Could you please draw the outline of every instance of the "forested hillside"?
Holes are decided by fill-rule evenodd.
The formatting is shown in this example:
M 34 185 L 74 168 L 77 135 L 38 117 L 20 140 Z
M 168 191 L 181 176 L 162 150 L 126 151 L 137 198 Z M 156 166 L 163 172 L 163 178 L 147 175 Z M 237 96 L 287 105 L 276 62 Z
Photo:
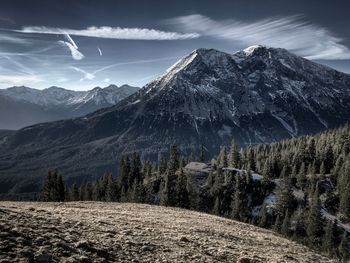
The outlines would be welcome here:
M 270 144 L 260 145 L 239 149 L 234 141 L 230 147 L 223 146 L 216 159 L 208 160 L 209 172 L 204 182 L 198 181 L 198 176 L 189 170 L 187 164 L 194 161 L 205 162 L 205 148 L 200 146 L 198 153 L 190 156 L 182 156 L 177 147 L 173 146 L 170 151 L 170 158 L 161 160 L 158 165 L 147 162 L 142 163 L 138 153 L 122 158 L 117 180 L 112 174 L 108 174 L 93 182 L 86 182 L 78 186 L 74 184 L 68 188 L 64 186 L 63 179 L 55 172 L 50 172 L 45 184 L 41 199 L 46 201 L 79 200 L 114 201 L 126 201 L 174 206 L 211 213 L 251 223 L 266 228 L 270 228 L 284 236 L 308 245 L 331 256 L 344 259 L 348 258 L 348 233 L 350 218 L 350 125 L 342 128 L 325 132 L 315 136 L 306 136 Z

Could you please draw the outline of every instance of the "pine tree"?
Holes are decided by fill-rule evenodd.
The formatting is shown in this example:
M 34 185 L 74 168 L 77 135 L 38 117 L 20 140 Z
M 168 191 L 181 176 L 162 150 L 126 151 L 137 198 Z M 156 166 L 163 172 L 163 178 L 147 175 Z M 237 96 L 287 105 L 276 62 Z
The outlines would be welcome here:
M 251 146 L 248 151 L 248 162 L 250 165 L 251 170 L 256 171 L 256 166 L 255 155 L 254 150 Z
M 233 139 L 231 145 L 231 146 L 228 159 L 228 163 L 230 167 L 234 167 L 239 168 L 241 167 L 240 152 L 239 154 L 238 148 Z
M 330 256 L 334 256 L 337 241 L 338 231 L 337 222 L 335 221 L 328 221 L 325 231 L 325 235 L 323 241 L 323 250 L 327 252 Z
M 225 146 L 222 146 L 218 158 L 218 166 L 222 168 L 223 167 L 227 167 L 228 165 L 228 161 L 227 157 L 226 148 Z
M 285 214 L 281 228 L 281 234 L 285 236 L 286 237 L 288 237 L 290 234 L 290 216 L 288 208 L 285 213 Z
M 199 162 L 205 162 L 205 150 L 203 145 L 201 145 L 200 149 L 199 158 Z
M 306 170 L 305 163 L 303 162 L 300 167 L 299 172 L 297 176 L 297 187 L 302 190 L 304 190 L 307 183 L 306 172 Z
M 325 173 L 329 173 L 331 170 L 334 164 L 334 156 L 333 149 L 331 145 L 332 144 L 329 144 L 326 149 L 324 160 Z
M 63 202 L 63 200 L 64 202 L 66 198 L 65 195 L 65 187 L 66 189 L 63 178 L 60 174 L 58 177 L 57 187 L 58 197 L 59 197 L 57 201 Z
M 51 171 L 49 171 L 47 176 L 44 182 L 42 193 L 42 200 L 47 202 L 49 201 L 53 201 L 52 198 L 53 179 L 53 176 Z
M 259 213 L 259 215 L 258 226 L 263 227 L 267 227 L 268 225 L 268 216 L 267 207 L 265 203 L 260 210 Z
M 278 186 L 277 193 L 276 211 L 282 218 L 285 214 L 287 209 L 291 210 L 293 207 L 294 198 L 292 190 L 292 186 L 290 178 L 289 178 L 286 166 L 284 166 L 281 173 L 281 178 Z
M 262 174 L 264 178 L 264 180 L 268 180 L 273 178 L 273 173 L 271 164 L 269 160 L 267 159 L 266 159 L 264 164 Z
M 79 191 L 78 187 L 76 183 L 75 182 L 72 186 L 70 194 L 70 200 L 74 201 L 78 201 L 79 199 Z
M 305 212 L 306 211 L 300 208 L 295 212 L 295 225 L 294 229 L 293 238 L 295 240 L 303 240 L 306 235 L 305 222 L 305 218 L 304 216 Z
M 178 174 L 176 185 L 176 193 L 177 199 L 176 197 L 177 206 L 184 208 L 189 208 L 189 194 L 187 190 L 187 177 L 184 172 L 183 169 L 180 169 L 179 176 Z
M 273 229 L 274 231 L 280 233 L 281 231 L 282 224 L 280 215 L 278 213 L 273 227 Z
M 136 180 L 137 184 L 141 181 L 141 172 L 142 166 L 139 154 L 135 152 L 132 157 L 130 173 L 128 180 L 128 182 L 130 186 L 133 185 L 134 181 Z
M 214 206 L 212 212 L 212 213 L 216 215 L 220 215 L 220 200 L 218 196 L 215 198 L 215 201 Z
M 163 156 L 160 161 L 158 169 L 158 173 L 159 175 L 163 175 L 166 172 L 167 168 L 167 162 L 165 158 Z
M 349 256 L 349 241 L 348 234 L 346 230 L 345 229 L 338 249 L 339 251 L 340 256 L 342 260 L 342 262 L 348 262 Z
M 121 199 L 125 200 L 126 198 L 127 200 L 127 195 L 129 188 L 129 183 L 130 179 L 129 178 L 131 173 L 131 169 L 130 160 L 128 156 L 124 157 L 123 156 L 120 163 L 119 172 L 119 183 L 121 188 L 122 194 Z M 130 187 L 132 186 L 131 184 Z
M 236 178 L 236 181 L 235 190 L 233 193 L 233 197 L 231 201 L 232 218 L 237 219 L 243 220 L 243 216 L 242 216 L 244 208 L 243 207 L 243 183 L 240 175 L 239 174 Z
M 117 191 L 115 182 L 111 173 L 107 177 L 107 182 L 105 194 L 105 200 L 108 202 L 112 202 L 117 201 Z
M 308 146 L 308 162 L 311 163 L 316 159 L 316 149 L 315 140 L 316 139 L 312 138 Z
M 171 177 L 175 177 L 174 176 L 176 172 L 179 168 L 180 161 L 180 157 L 177 146 L 172 144 L 170 152 L 170 157 L 168 165 L 168 173 Z
M 317 183 L 315 192 L 312 198 L 312 201 L 309 213 L 307 225 L 307 232 L 309 243 L 313 246 L 318 246 L 320 243 L 322 239 L 323 231 L 323 222 L 321 212 L 321 205 L 319 197 L 319 187 Z
M 345 189 L 340 192 L 340 200 L 339 211 L 343 216 L 346 220 L 349 220 L 350 216 L 350 192 L 349 190 L 350 184 L 347 184 Z
M 87 182 L 85 186 L 84 195 L 84 200 L 88 200 L 89 201 L 93 200 L 93 186 L 91 182 Z

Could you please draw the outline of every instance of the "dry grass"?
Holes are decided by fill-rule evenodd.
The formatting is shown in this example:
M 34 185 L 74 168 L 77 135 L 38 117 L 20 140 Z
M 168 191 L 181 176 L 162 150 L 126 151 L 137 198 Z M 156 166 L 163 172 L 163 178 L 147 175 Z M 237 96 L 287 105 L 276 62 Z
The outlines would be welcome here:
M 61 204 L 53 203 L 36 203 L 0 202 L 0 262 L 333 262 L 305 247 L 275 235 L 269 231 L 246 224 L 206 214 L 173 208 L 137 204 L 121 203 L 78 202 Z

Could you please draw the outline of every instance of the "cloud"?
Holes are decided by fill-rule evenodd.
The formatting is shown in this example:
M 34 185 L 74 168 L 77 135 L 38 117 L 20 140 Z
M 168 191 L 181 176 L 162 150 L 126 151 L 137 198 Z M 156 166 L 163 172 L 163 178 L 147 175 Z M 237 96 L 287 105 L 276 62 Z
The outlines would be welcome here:
M 102 81 L 106 82 L 110 82 L 110 78 L 106 78 Z
M 74 48 L 77 49 L 78 49 L 78 47 L 74 41 L 70 36 L 69 34 L 65 33 L 65 35 L 64 35 L 66 39 L 67 39 L 69 43 L 71 43 Z
M 95 79 L 97 73 L 116 67 L 120 66 L 138 64 L 151 63 L 153 62 L 166 61 L 170 60 L 179 59 L 179 57 L 167 57 L 163 58 L 159 58 L 146 60 L 139 60 L 126 62 L 122 62 L 109 65 L 99 68 L 92 72 L 87 72 L 87 71 L 77 67 L 73 66 L 69 67 L 72 69 L 83 74 L 85 76 L 79 80 L 81 82 L 85 80 L 91 80 Z
M 99 53 L 100 56 L 102 56 L 102 51 L 98 46 L 97 49 Z
M 266 19 L 253 22 L 243 22 L 231 19 L 227 20 L 214 20 L 208 17 L 198 14 L 176 17 L 167 21 L 185 32 L 196 32 L 202 36 L 212 37 L 229 41 L 235 41 L 246 46 L 257 44 L 269 46 L 285 48 L 309 59 L 350 59 L 350 52 L 349 48 L 342 44 L 342 39 L 333 35 L 329 30 L 320 26 L 311 24 L 307 22 L 303 21 L 303 17 L 299 15 L 282 18 Z
M 17 84 L 25 85 L 23 84 L 27 85 L 30 83 L 35 83 L 45 81 L 38 76 L 34 75 L 0 75 L 0 85 L 6 85 L 10 86 L 11 85 L 19 85 Z
M 73 66 L 69 67 L 74 70 L 83 74 L 84 76 L 84 77 L 80 79 L 80 83 L 81 82 L 85 80 L 93 80 L 95 78 L 95 74 L 91 73 L 88 72 L 80 68 Z
M 32 44 L 32 41 L 14 36 L 6 34 L 1 33 L 0 36 L 0 42 L 3 43 L 10 43 L 26 45 Z
M 78 50 L 78 46 L 77 45 L 74 41 L 70 36 L 69 34 L 65 33 L 64 34 L 64 35 L 67 41 L 58 41 L 58 43 L 68 48 L 70 51 L 73 59 L 78 60 L 82 60 L 85 56 Z
M 75 29 L 70 29 L 56 28 L 41 26 L 27 26 L 19 30 L 13 30 L 16 32 L 27 33 L 50 34 L 66 34 L 78 36 L 93 37 L 100 38 L 117 39 L 140 40 L 182 40 L 187 39 L 198 38 L 200 34 L 194 33 L 188 33 L 182 34 L 182 33 L 162 31 L 153 29 L 139 28 L 132 28 L 110 27 L 109 26 L 97 27 L 94 26 L 79 30 Z

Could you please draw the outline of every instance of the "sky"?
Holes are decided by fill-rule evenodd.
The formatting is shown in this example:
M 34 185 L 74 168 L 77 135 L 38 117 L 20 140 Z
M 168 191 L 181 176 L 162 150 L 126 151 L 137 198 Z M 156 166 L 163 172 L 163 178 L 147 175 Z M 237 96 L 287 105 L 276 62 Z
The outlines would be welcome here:
M 87 0 L 0 0 L 0 88 L 22 85 L 39 89 L 55 86 L 76 90 L 87 90 L 98 86 L 103 87 L 112 84 L 120 85 L 125 84 L 141 87 L 153 79 L 161 75 L 179 59 L 197 48 L 212 48 L 233 53 L 255 44 L 285 48 L 299 55 L 350 74 L 350 1 L 342 0 L 263 0 L 228 0 L 206 1 L 183 0 L 171 1 L 101 0 L 97 1 Z

